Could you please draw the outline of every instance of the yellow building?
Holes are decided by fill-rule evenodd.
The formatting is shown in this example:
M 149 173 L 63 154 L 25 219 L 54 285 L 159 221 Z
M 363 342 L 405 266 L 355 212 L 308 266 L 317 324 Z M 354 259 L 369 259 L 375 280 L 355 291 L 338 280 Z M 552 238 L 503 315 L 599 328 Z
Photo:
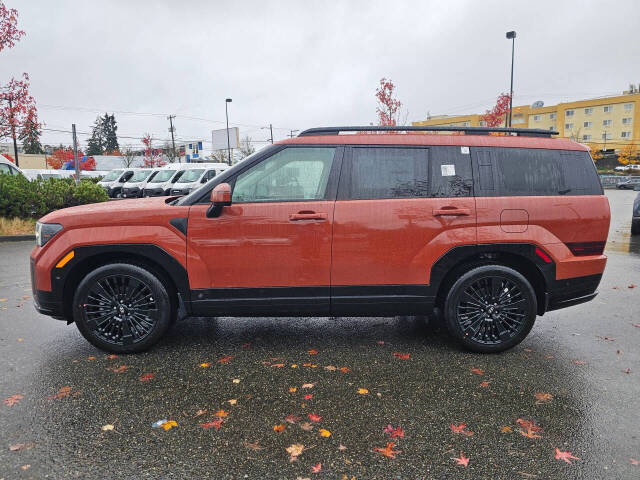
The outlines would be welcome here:
M 636 88 L 619 96 L 607 97 L 563 103 L 552 106 L 513 106 L 512 126 L 520 128 L 533 128 L 559 131 L 559 136 L 599 146 L 603 150 L 619 150 L 631 141 L 640 145 L 640 94 Z M 411 122 L 416 126 L 486 126 L 482 120 L 483 114 L 470 114 L 472 115 L 451 116 L 447 115 L 433 116 L 423 121 Z

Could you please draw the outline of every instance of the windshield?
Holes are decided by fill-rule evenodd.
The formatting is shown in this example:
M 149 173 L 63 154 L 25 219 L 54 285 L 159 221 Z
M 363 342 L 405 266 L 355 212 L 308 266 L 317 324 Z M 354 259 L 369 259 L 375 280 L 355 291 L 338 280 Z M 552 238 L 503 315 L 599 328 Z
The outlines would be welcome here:
M 167 181 L 175 174 L 175 170 L 171 170 L 167 169 L 168 170 L 162 170 L 157 173 L 149 182 L 150 183 L 162 183 Z
M 151 171 L 138 171 L 134 173 L 134 175 L 127 181 L 132 183 L 144 181 L 149 175 Z
M 44 173 L 39 175 L 43 178 L 41 179 L 57 178 L 61 178 L 63 177 L 59 174 L 50 174 Z
M 177 183 L 188 183 L 196 181 L 201 175 L 204 171 L 204 169 L 189 169 L 191 170 L 186 170 L 182 176 L 178 179 Z
M 102 180 L 103 181 L 112 181 L 116 180 L 123 171 L 124 170 L 113 170 L 107 174 Z

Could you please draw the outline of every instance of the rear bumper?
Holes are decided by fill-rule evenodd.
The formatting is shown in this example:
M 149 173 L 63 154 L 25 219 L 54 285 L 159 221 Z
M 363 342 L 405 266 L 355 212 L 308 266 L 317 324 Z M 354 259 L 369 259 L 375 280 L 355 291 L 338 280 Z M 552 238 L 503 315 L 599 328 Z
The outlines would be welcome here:
M 552 311 L 590 301 L 598 294 L 597 289 L 601 280 L 602 274 L 591 275 L 561 280 L 556 280 L 549 290 L 545 295 L 545 311 Z

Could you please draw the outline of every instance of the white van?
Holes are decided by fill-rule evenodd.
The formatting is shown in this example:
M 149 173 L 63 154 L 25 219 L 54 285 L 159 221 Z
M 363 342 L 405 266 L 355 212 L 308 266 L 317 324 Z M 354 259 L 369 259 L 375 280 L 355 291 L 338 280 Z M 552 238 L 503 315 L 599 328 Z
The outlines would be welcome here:
M 158 169 L 145 169 L 137 170 L 129 180 L 122 186 L 122 198 L 138 198 L 143 196 L 143 191 L 148 180 L 157 173 L 161 169 L 157 168 Z
M 198 188 L 225 170 L 229 168 L 229 165 L 222 163 L 194 163 L 177 179 L 170 192 L 171 195 L 185 195 Z
M 135 172 L 142 170 L 147 170 L 149 169 L 137 168 L 127 168 L 123 169 L 119 169 L 113 170 L 102 179 L 98 184 L 106 190 L 110 198 L 122 198 L 122 186 L 133 176 Z
M 186 164 L 172 163 L 161 167 L 157 173 L 153 177 L 148 179 L 143 191 L 143 196 L 145 197 L 164 196 L 169 195 L 171 187 L 175 182 L 184 172 Z

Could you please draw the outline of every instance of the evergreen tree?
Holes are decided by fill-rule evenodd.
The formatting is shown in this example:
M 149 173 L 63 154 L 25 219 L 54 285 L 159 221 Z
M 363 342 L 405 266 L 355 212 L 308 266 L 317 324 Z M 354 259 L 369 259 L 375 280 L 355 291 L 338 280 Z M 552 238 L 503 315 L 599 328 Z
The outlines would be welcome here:
M 24 153 L 29 154 L 40 154 L 44 153 L 39 138 L 41 134 L 40 127 L 35 110 L 36 109 L 29 109 L 26 120 L 18 139 L 22 140 L 23 144 Z
M 106 112 L 103 118 L 102 116 L 103 136 L 103 143 L 105 152 L 109 153 L 114 152 L 119 150 L 119 146 L 117 136 L 117 125 L 114 114 L 110 115 L 109 116 Z
M 91 156 L 96 155 L 101 155 L 104 151 L 104 123 L 102 117 L 98 116 L 96 120 L 92 129 L 92 135 L 88 141 L 87 155 Z

